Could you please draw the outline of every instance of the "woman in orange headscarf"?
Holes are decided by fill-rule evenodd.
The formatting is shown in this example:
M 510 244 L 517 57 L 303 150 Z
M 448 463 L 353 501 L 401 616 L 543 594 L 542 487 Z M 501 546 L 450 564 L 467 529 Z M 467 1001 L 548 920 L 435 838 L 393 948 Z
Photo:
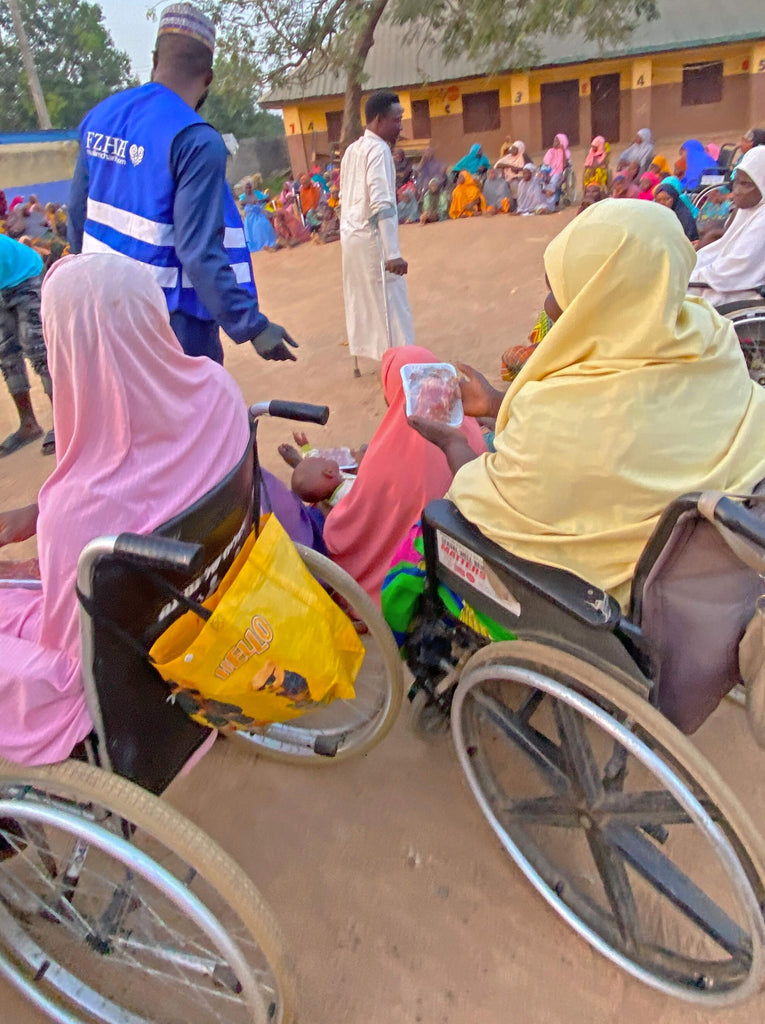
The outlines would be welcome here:
M 451 219 L 458 219 L 462 217 L 471 217 L 475 214 L 480 214 L 486 211 L 486 203 L 480 187 L 469 172 L 464 170 L 459 173 L 456 185 L 453 192 L 449 215 Z
M 409 426 L 407 422 L 401 368 L 408 364 L 438 362 L 428 349 L 415 346 L 389 348 L 382 358 L 382 382 L 388 409 L 373 437 L 361 463 L 353 489 L 328 515 L 325 523 L 323 539 L 334 561 L 340 565 L 379 603 L 382 584 L 394 553 L 418 519 L 425 505 L 434 498 L 443 497 L 451 482 L 451 473 L 445 456 Z M 476 454 L 487 451 L 481 430 L 475 419 L 466 418 L 460 429 Z

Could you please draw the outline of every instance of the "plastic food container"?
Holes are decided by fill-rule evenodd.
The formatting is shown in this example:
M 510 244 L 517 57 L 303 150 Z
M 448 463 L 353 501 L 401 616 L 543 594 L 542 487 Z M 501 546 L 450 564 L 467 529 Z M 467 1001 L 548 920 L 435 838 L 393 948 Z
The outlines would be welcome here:
M 406 416 L 418 415 L 452 427 L 458 427 L 462 424 L 464 416 L 457 373 L 453 365 L 446 363 L 407 364 L 400 369 L 406 398 Z
M 305 457 L 321 457 L 332 460 L 337 462 L 340 469 L 347 471 L 358 469 L 358 464 L 349 447 L 336 447 L 309 451 Z

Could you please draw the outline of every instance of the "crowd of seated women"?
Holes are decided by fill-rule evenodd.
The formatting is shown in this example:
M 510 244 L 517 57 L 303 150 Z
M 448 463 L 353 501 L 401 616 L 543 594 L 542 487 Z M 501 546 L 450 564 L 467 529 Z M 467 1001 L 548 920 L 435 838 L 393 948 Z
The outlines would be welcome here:
M 482 215 L 552 213 L 558 208 L 565 173 L 571 158 L 567 136 L 559 132 L 538 167 L 528 157 L 524 141 L 507 138 L 501 147 L 499 157 L 493 165 L 478 143 L 472 145 L 469 151 L 450 168 L 438 158 L 431 147 L 426 149 L 419 163 L 414 164 L 401 149 L 394 150 L 399 223 L 427 223 Z
M 49 202 L 43 205 L 37 196 L 32 194 L 25 200 L 23 196 L 17 195 L 9 203 L 4 191 L 0 189 L 0 233 L 16 240 L 37 252 L 43 260 L 45 271 L 69 251 L 67 236 L 67 209 L 65 205 Z

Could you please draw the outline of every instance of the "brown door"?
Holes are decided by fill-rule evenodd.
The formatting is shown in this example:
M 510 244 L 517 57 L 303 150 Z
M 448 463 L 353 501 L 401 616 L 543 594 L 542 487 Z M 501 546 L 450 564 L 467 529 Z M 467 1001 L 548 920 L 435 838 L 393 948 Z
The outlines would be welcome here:
M 326 112 L 327 131 L 329 144 L 339 143 L 341 138 L 342 131 L 343 111 L 337 111 L 335 112 Z
M 431 123 L 429 105 L 429 100 L 416 100 L 411 103 L 412 113 L 412 126 L 413 138 L 418 139 L 431 139 Z
M 541 107 L 543 140 L 543 149 L 550 147 L 556 134 L 563 132 L 568 136 L 570 145 L 578 145 L 580 141 L 579 122 L 579 84 L 577 80 L 567 80 L 567 81 L 543 84 L 541 88 Z
M 593 137 L 600 135 L 613 144 L 620 138 L 620 74 L 613 74 L 594 76 L 591 80 L 591 110 L 592 132 Z

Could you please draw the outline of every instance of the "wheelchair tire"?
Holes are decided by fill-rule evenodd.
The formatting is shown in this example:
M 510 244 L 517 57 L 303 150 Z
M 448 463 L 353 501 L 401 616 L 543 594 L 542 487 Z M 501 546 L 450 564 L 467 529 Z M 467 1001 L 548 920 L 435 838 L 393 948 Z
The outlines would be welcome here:
M 738 800 L 694 745 L 619 677 L 544 643 L 521 640 L 490 645 L 475 654 L 464 670 L 452 707 L 452 731 L 460 763 L 476 800 L 503 847 L 547 902 L 594 948 L 635 977 L 660 991 L 711 1008 L 741 1002 L 759 991 L 765 975 L 765 849 L 762 838 Z
M 163 801 L 130 782 L 101 769 L 71 761 L 45 768 L 27 768 L 0 761 L 0 834 L 7 848 L 0 860 L 0 974 L 42 1011 L 59 1024 L 118 1024 L 218 1024 L 292 1024 L 295 1011 L 295 985 L 289 957 L 273 914 L 243 870 L 207 835 Z
M 400 710 L 404 689 L 402 660 L 392 634 L 376 605 L 366 593 L 344 570 L 322 555 L 301 545 L 296 545 L 309 571 L 348 606 L 369 631 L 361 637 L 368 650 L 356 682 L 356 697 L 352 701 L 337 699 L 327 706 L 285 723 L 277 723 L 251 733 L 238 732 L 233 739 L 251 744 L 259 753 L 279 761 L 322 767 L 366 753 L 384 738 L 392 727 Z

